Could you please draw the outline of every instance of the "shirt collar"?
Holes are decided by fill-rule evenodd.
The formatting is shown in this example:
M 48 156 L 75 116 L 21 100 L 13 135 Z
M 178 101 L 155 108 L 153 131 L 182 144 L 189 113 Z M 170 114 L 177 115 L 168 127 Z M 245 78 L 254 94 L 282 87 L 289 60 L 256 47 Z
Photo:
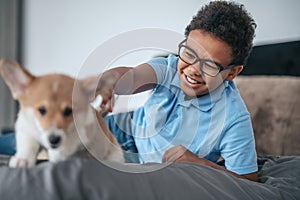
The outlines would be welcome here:
M 185 94 L 181 91 L 180 86 L 180 81 L 178 75 L 176 74 L 171 82 L 171 86 L 178 88 L 180 91 L 178 94 L 178 104 L 183 106 L 186 107 L 190 107 L 191 105 L 202 111 L 206 112 L 210 110 L 216 103 L 217 102 L 223 97 L 225 88 L 229 87 L 228 86 L 228 81 L 225 80 L 218 88 L 211 92 L 205 95 L 198 98 L 194 98 L 190 100 L 186 100 L 185 98 Z

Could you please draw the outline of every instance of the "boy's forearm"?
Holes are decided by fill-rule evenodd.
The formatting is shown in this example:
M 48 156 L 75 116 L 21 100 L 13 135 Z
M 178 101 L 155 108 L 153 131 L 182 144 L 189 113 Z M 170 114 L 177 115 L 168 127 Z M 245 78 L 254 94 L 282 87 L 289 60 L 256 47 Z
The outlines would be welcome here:
M 218 170 L 220 170 L 235 176 L 239 178 L 245 178 L 252 181 L 256 181 L 256 182 L 258 181 L 258 177 L 256 172 L 254 173 L 242 175 L 239 175 L 231 171 L 230 171 L 223 167 L 217 164 L 203 158 L 200 158 L 196 161 L 194 162 L 204 165 L 209 166 Z
M 182 145 L 178 145 L 171 148 L 167 150 L 163 156 L 162 161 L 163 162 L 188 162 L 197 163 L 203 165 L 209 166 L 218 170 L 220 170 L 232 175 L 233 175 L 239 178 L 245 178 L 249 180 L 255 181 L 259 181 L 258 180 L 257 172 L 251 173 L 249 174 L 239 175 L 231 171 L 230 171 L 223 167 L 204 158 L 200 157 L 197 155 L 188 150 L 183 146 Z
M 131 90 L 133 80 L 131 79 L 130 74 L 133 74 L 129 71 L 132 70 L 132 67 L 118 67 L 106 71 L 101 74 L 100 80 L 100 84 L 102 83 L 101 79 L 106 82 L 109 82 L 109 84 L 108 84 L 116 94 L 132 94 L 132 88 Z M 108 81 L 106 80 L 110 79 L 110 81 Z
M 147 64 L 143 64 L 136 67 L 119 67 L 111 69 L 103 73 L 103 77 L 109 77 L 113 76 L 116 77 L 112 87 L 114 92 L 119 95 L 124 95 L 133 94 L 145 91 L 149 89 L 153 89 L 156 84 L 156 76 L 154 70 Z

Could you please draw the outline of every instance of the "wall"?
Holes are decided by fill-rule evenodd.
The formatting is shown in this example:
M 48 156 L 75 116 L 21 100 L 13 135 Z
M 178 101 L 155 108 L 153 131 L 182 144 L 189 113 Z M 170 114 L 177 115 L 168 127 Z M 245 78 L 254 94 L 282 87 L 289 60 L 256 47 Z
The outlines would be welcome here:
M 0 58 L 20 59 L 20 55 L 19 53 L 20 47 L 19 40 L 21 36 L 19 33 L 20 25 L 20 18 L 21 0 L 1 0 L 0 3 Z M 12 129 L 15 121 L 17 109 L 17 105 L 15 101 L 14 101 L 8 88 L 0 76 L 0 133 L 8 131 Z
M 136 0 L 118 1 L 113 0 L 109 1 L 95 0 L 50 0 L 26 0 L 24 3 L 24 23 L 23 64 L 35 73 L 40 74 L 48 72 L 63 72 L 74 76 L 77 74 L 85 60 L 94 49 L 105 41 L 112 37 L 124 32 L 139 28 L 154 27 L 167 29 L 182 33 L 192 17 L 201 6 L 209 1 L 205 0 L 200 1 L 192 0 L 178 1 L 164 0 L 140 1 Z M 254 18 L 258 25 L 255 41 L 256 45 L 285 41 L 296 40 L 300 40 L 300 27 L 297 21 L 300 17 L 298 10 L 300 6 L 300 1 L 296 0 L 280 1 L 282 0 L 266 0 L 262 1 L 258 0 L 238 0 L 243 3 Z

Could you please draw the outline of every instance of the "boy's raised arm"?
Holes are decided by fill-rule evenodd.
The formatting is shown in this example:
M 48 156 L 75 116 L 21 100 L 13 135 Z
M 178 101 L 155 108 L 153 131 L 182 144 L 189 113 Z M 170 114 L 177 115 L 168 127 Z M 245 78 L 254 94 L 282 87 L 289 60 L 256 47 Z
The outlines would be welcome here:
M 100 94 L 102 96 L 103 100 L 102 106 L 110 107 L 112 105 L 106 105 L 111 103 L 111 100 L 114 94 L 122 95 L 126 95 L 133 94 L 145 91 L 154 88 L 157 82 L 156 74 L 153 68 L 148 64 L 142 64 L 135 67 L 119 67 L 108 70 L 102 73 L 99 80 L 97 87 L 97 94 Z

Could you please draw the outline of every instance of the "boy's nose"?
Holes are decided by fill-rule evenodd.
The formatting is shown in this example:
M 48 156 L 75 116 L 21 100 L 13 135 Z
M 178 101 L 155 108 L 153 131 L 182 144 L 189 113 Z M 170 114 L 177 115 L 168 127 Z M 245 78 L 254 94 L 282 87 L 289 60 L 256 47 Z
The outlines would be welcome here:
M 194 65 L 189 65 L 187 69 L 191 75 L 192 74 L 198 76 L 202 75 L 202 74 L 199 68 Z

